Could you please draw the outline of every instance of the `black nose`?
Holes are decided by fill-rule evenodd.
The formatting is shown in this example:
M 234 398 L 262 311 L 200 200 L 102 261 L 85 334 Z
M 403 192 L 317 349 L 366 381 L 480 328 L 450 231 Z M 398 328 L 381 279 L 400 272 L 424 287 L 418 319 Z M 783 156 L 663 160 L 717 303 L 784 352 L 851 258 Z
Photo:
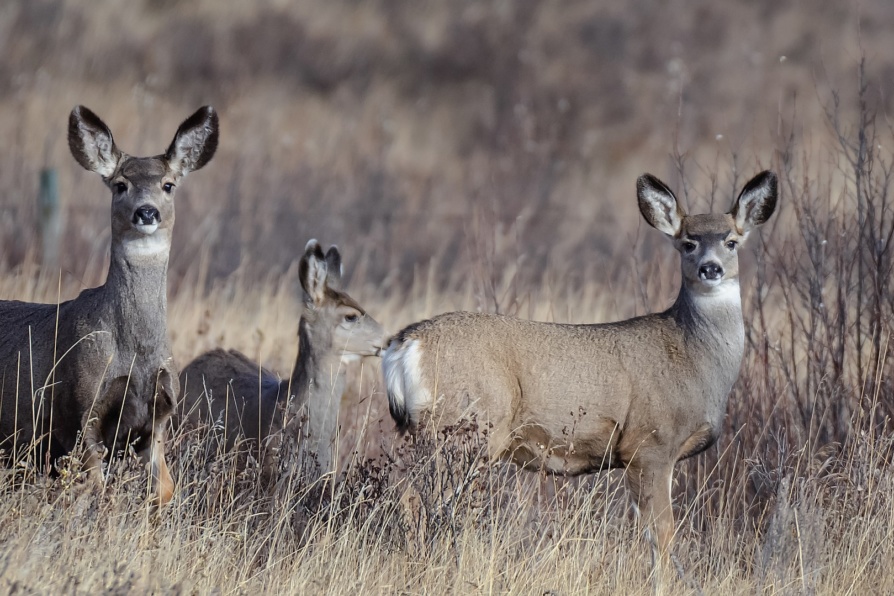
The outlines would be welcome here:
M 158 210 L 154 207 L 147 205 L 145 205 L 140 207 L 134 212 L 133 223 L 139 225 L 149 225 L 157 223 L 160 223 L 160 215 Z
M 716 280 L 721 278 L 724 272 L 721 266 L 716 263 L 707 263 L 699 267 L 699 277 L 704 280 Z

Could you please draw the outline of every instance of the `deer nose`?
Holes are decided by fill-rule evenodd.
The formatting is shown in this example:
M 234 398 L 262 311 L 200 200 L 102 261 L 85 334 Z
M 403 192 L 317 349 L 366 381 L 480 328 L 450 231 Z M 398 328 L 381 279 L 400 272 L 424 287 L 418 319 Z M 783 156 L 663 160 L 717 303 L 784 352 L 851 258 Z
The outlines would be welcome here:
M 160 216 L 159 212 L 156 208 L 149 205 L 145 205 L 140 207 L 134 212 L 133 223 L 137 225 L 148 225 L 160 223 Z
M 724 272 L 722 267 L 716 263 L 710 262 L 699 266 L 699 276 L 702 280 L 711 281 L 717 280 L 722 277 Z

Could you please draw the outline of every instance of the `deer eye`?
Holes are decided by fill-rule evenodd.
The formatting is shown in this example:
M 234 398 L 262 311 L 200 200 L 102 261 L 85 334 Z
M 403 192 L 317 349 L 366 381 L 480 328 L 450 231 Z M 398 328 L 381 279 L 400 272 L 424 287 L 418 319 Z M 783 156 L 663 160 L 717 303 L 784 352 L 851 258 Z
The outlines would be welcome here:
M 116 183 L 115 184 L 115 188 L 116 192 L 121 193 L 125 193 L 127 190 L 127 184 L 123 182 L 118 182 Z
M 735 250 L 738 244 L 736 240 L 731 240 L 726 242 L 726 247 L 731 251 Z
M 174 184 L 170 182 L 165 182 L 162 187 L 164 191 L 165 192 L 169 194 L 173 191 L 174 188 Z
M 693 252 L 697 247 L 696 243 L 689 240 L 684 240 L 682 243 L 682 247 L 684 252 L 689 253 Z
M 345 322 L 350 323 L 354 323 L 358 321 L 359 319 L 359 315 L 355 313 L 351 313 L 353 314 L 348 314 L 344 316 L 344 318 Z

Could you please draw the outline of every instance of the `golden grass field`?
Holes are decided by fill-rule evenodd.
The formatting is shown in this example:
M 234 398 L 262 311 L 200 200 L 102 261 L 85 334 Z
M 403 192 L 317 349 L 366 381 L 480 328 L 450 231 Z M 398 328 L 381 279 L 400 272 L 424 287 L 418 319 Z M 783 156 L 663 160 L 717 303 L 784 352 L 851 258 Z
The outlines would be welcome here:
M 341 247 L 349 292 L 389 331 L 440 312 L 459 309 L 497 311 L 545 321 L 602 323 L 668 307 L 679 286 L 677 258 L 669 243 L 642 222 L 635 206 L 635 177 L 648 170 L 670 183 L 695 211 L 724 210 L 744 180 L 768 167 L 780 174 L 780 210 L 742 252 L 746 353 L 720 441 L 706 453 L 678 465 L 674 481 L 677 555 L 685 577 L 655 583 L 649 546 L 629 507 L 621 472 L 576 479 L 552 478 L 483 462 L 482 439 L 466 428 L 449 437 L 399 438 L 389 416 L 377 358 L 352 366 L 341 412 L 340 474 L 331 482 L 312 486 L 286 469 L 274 490 L 260 488 L 257 468 L 239 469 L 205 429 L 174 431 L 167 448 L 178 492 L 172 504 L 155 516 L 146 504 L 147 474 L 130 457 L 112 462 L 103 495 L 83 494 L 77 457 L 60 464 L 57 478 L 20 467 L 0 471 L 0 591 L 9 593 L 556 594 L 894 594 L 894 393 L 888 344 L 894 312 L 894 235 L 892 93 L 894 11 L 882 0 L 849 5 L 676 1 L 614 8 L 591 2 L 265 2 L 146 0 L 128 12 L 112 1 L 14 0 L 0 11 L 0 299 L 54 302 L 103 282 L 108 259 L 108 190 L 72 160 L 65 141 L 67 115 L 75 103 L 89 106 L 108 123 L 123 151 L 138 155 L 162 152 L 182 119 L 207 102 L 221 112 L 221 147 L 208 167 L 188 177 L 179 193 L 169 281 L 168 327 L 179 366 L 212 347 L 236 348 L 284 376 L 294 361 L 301 299 L 295 264 L 308 238 Z M 65 216 L 58 267 L 42 265 L 35 200 L 40 169 L 57 169 Z

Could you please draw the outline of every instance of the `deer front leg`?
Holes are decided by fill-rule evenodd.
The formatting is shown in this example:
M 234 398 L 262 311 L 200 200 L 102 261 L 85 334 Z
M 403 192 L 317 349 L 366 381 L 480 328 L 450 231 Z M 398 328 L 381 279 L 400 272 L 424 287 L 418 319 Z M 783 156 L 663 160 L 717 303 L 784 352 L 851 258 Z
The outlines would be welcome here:
M 101 487 L 104 483 L 102 463 L 109 449 L 104 445 L 103 422 L 110 410 L 112 404 L 117 403 L 116 396 L 123 396 L 127 388 L 127 378 L 118 378 L 110 381 L 100 388 L 98 396 L 94 399 L 92 395 L 89 401 L 91 405 L 83 415 L 81 425 L 84 450 L 83 463 L 88 482 L 96 488 Z
M 633 500 L 639 513 L 644 516 L 649 530 L 654 532 L 656 536 L 648 535 L 652 549 L 653 565 L 660 575 L 667 566 L 674 529 L 674 522 L 670 489 L 673 468 L 671 464 L 659 464 L 649 465 L 642 462 L 628 467 L 626 476 Z
M 172 498 L 174 493 L 174 482 L 170 474 L 165 457 L 165 441 L 169 423 L 179 391 L 179 379 L 177 374 L 170 368 L 166 366 L 159 370 L 154 394 L 152 413 L 152 435 L 147 448 L 140 453 L 141 460 L 148 463 L 151 482 L 151 490 L 155 493 L 153 505 L 158 506 L 166 505 Z
M 156 423 L 153 427 L 153 431 L 147 454 L 141 454 L 141 459 L 148 462 L 151 481 L 151 488 L 154 493 L 153 505 L 162 506 L 170 502 L 174 493 L 174 482 L 170 474 L 165 457 L 165 442 L 167 430 L 168 419 Z
M 95 489 L 99 489 L 103 484 L 104 480 L 102 466 L 102 462 L 108 451 L 103 444 L 102 441 L 100 426 L 96 418 L 88 413 L 89 418 L 84 422 L 83 429 L 84 452 L 83 461 L 83 467 L 86 474 L 88 483 L 92 485 Z

